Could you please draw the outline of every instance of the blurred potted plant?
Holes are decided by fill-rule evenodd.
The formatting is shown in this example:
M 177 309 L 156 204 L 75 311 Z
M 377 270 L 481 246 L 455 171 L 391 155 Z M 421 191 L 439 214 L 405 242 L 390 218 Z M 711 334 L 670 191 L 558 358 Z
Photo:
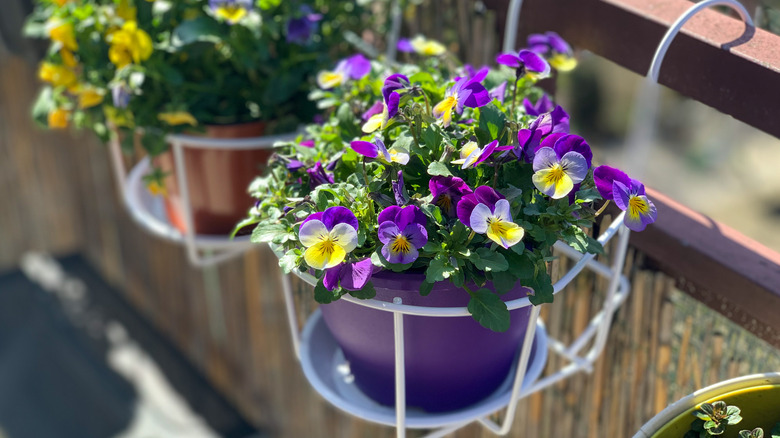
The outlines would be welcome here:
M 656 209 L 645 195 L 642 184 L 618 170 L 604 166 L 593 169 L 591 148 L 583 138 L 569 133 L 569 117 L 560 106 L 556 106 L 533 84 L 550 73 L 548 61 L 529 49 L 497 56 L 501 69 L 462 67 L 438 44 L 420 38 L 401 42 L 401 49 L 423 56 L 421 64 L 386 67 L 374 62 L 371 74 L 357 80 L 345 80 L 350 62 L 341 62 L 336 70 L 319 74 L 320 89 L 311 93 L 321 106 L 333 109 L 324 124 L 307 126 L 306 137 L 277 149 L 265 176 L 258 178 L 250 188 L 259 201 L 243 225 L 256 224 L 252 241 L 272 243 L 280 257 L 280 265 L 286 272 L 309 271 L 320 280 L 313 291 L 324 318 L 350 364 L 355 383 L 368 395 L 383 404 L 393 404 L 393 315 L 340 300 L 344 294 L 387 301 L 400 296 L 405 304 L 442 307 L 467 307 L 474 319 L 406 316 L 407 404 L 431 411 L 447 411 L 467 406 L 489 395 L 504 381 L 526 328 L 529 307 L 508 311 L 505 301 L 528 296 L 534 305 L 553 301 L 553 287 L 547 268 L 555 241 L 563 240 L 581 252 L 603 252 L 601 245 L 583 230 L 593 225 L 601 199 L 610 199 L 627 212 L 625 224 L 638 231 L 656 219 Z
M 741 377 L 721 382 L 698 391 L 669 406 L 642 427 L 634 438 L 707 438 L 712 437 L 735 438 L 771 438 L 780 437 L 780 373 L 766 373 Z
M 176 205 L 179 201 L 170 157 L 165 157 L 167 134 L 189 133 L 220 138 L 252 137 L 294 131 L 300 123 L 311 121 L 317 109 L 305 103 L 312 75 L 346 48 L 341 41 L 343 30 L 363 25 L 358 5 L 332 0 L 291 1 L 271 0 L 39 0 L 26 26 L 27 34 L 50 39 L 51 47 L 38 72 L 45 84 L 32 112 L 36 120 L 51 128 L 64 128 L 70 125 L 90 129 L 105 141 L 118 134 L 126 151 L 134 150 L 136 141 L 154 159 L 155 167 L 146 179 L 152 192 L 167 193 L 169 217 L 181 229 L 185 225 Z M 266 150 L 235 151 L 185 148 L 196 232 L 226 235 L 252 204 L 245 188 L 270 155 Z

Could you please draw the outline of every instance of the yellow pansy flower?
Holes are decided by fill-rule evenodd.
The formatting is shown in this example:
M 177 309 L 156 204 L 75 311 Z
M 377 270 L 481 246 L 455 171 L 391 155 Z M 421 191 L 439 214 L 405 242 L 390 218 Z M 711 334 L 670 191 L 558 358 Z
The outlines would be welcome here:
M 420 35 L 418 35 L 410 41 L 412 47 L 416 53 L 426 56 L 437 56 L 442 54 L 446 52 L 446 47 L 442 44 L 437 41 L 427 39 Z
M 130 5 L 130 3 L 126 0 L 121 0 L 118 5 L 116 9 L 116 15 L 126 21 L 135 21 L 137 14 L 137 8 Z
M 197 121 L 189 112 L 183 111 L 178 111 L 174 112 L 159 113 L 157 117 L 158 119 L 167 123 L 170 125 L 176 125 L 189 124 L 193 126 L 197 126 Z
M 65 22 L 54 22 L 49 24 L 51 27 L 49 30 L 49 36 L 53 41 L 61 43 L 63 47 L 69 50 L 74 51 L 78 49 L 78 45 L 76 41 L 73 26 L 71 23 Z
M 68 124 L 68 120 L 70 113 L 69 111 L 61 108 L 58 108 L 53 110 L 48 113 L 47 122 L 49 128 L 56 129 L 62 129 L 67 128 Z
M 92 87 L 81 87 L 78 92 L 78 102 L 79 108 L 84 109 L 88 108 L 93 107 L 103 102 L 105 91 Z
M 77 78 L 74 72 L 64 66 L 45 62 L 43 62 L 40 67 L 39 72 L 39 78 L 42 80 L 50 83 L 56 87 L 62 86 L 70 88 L 77 83 Z
M 149 58 L 153 51 L 153 47 L 151 38 L 144 30 L 138 29 L 136 21 L 129 21 L 124 23 L 121 29 L 113 31 L 109 34 L 107 39 L 110 44 L 109 53 L 109 58 L 111 62 L 115 64 L 117 68 L 121 68 L 131 63 L 139 63 Z
M 60 55 L 64 64 L 68 67 L 72 69 L 78 66 L 78 62 L 75 57 L 72 51 L 64 48 L 60 51 Z

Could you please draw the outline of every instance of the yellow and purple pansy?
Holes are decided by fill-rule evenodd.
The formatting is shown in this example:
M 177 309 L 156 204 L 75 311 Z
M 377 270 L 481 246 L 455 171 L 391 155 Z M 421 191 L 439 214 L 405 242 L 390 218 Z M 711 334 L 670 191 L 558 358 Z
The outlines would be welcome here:
M 495 150 L 503 150 L 502 148 L 498 148 L 498 140 L 494 140 L 481 149 L 475 141 L 468 141 L 461 149 L 460 154 L 460 158 L 451 162 L 453 164 L 460 164 L 462 169 L 467 169 L 473 166 L 475 166 L 485 161 Z
M 575 185 L 583 181 L 587 175 L 590 165 L 592 154 L 588 145 L 582 138 L 577 136 L 564 135 L 558 138 L 553 137 L 549 142 L 547 137 L 539 149 L 535 151 L 535 155 L 533 159 L 533 167 L 534 173 L 531 179 L 538 190 L 554 199 L 559 199 L 565 197 L 573 190 Z M 548 146 L 555 140 L 554 147 Z
M 426 215 L 416 206 L 410 205 L 405 207 L 393 206 L 387 207 L 379 214 L 378 219 L 379 226 L 378 233 L 379 240 L 384 244 L 381 250 L 381 255 L 391 264 L 406 264 L 414 262 L 419 255 L 419 251 L 428 241 L 428 236 L 426 228 Z
M 252 8 L 252 0 L 209 0 L 209 7 L 216 17 L 230 24 L 235 24 L 247 15 Z
M 286 25 L 286 42 L 302 45 L 308 43 L 317 28 L 318 22 L 323 19 L 322 14 L 315 13 L 309 5 L 300 5 L 298 13 L 298 17 L 289 19 Z
M 534 52 L 547 57 L 548 61 L 552 67 L 559 71 L 569 71 L 575 68 L 577 63 L 572 50 L 568 43 L 555 32 L 547 32 L 543 34 L 531 34 L 528 38 L 529 49 Z
M 302 223 L 298 234 L 299 240 L 306 249 L 304 253 L 304 259 L 311 268 L 320 270 L 334 267 L 342 263 L 348 254 L 357 247 L 358 239 L 357 233 L 358 223 L 356 216 L 348 209 L 340 206 L 328 207 L 324 212 L 313 213 Z
M 464 107 L 478 108 L 488 104 L 492 100 L 488 91 L 480 82 L 484 79 L 484 75 L 477 75 L 472 78 L 457 78 L 455 84 L 446 91 L 444 99 L 433 108 L 433 116 L 438 119 L 442 119 L 444 127 L 450 126 L 453 108 L 460 115 L 463 111 Z
M 523 49 L 516 53 L 502 53 L 497 56 L 496 63 L 507 66 L 516 70 L 516 76 L 518 79 L 529 72 L 534 73 L 539 77 L 546 77 L 550 72 L 550 65 L 542 57 L 530 50 Z
M 431 203 L 439 207 L 443 213 L 450 217 L 456 217 L 457 213 L 456 207 L 463 196 L 473 193 L 472 189 L 460 178 L 453 176 L 433 176 L 429 182 L 429 187 L 432 197 Z
M 594 170 L 594 181 L 599 192 L 605 200 L 613 200 L 620 209 L 625 211 L 624 224 L 633 231 L 643 231 L 647 225 L 656 221 L 657 217 L 657 210 L 654 204 L 646 196 L 644 185 L 640 182 L 631 178 L 626 174 L 618 169 L 607 166 L 600 166 Z
M 505 248 L 513 246 L 522 240 L 524 233 L 524 229 L 513 222 L 509 201 L 489 186 L 480 186 L 471 194 L 464 196 L 457 205 L 457 215 L 460 221 L 471 228 L 474 232 L 485 235 L 492 241 Z
M 322 71 L 317 76 L 317 82 L 320 87 L 324 89 L 330 89 L 341 85 L 351 79 L 356 80 L 361 79 L 369 73 L 371 69 L 370 61 L 361 54 L 357 54 L 345 59 L 341 60 L 333 71 Z
M 352 141 L 350 145 L 354 151 L 366 157 L 379 159 L 387 164 L 394 162 L 404 165 L 408 163 L 410 158 L 409 151 L 402 147 L 398 146 L 393 146 L 388 150 L 382 140 L 376 137 L 373 142 L 364 141 L 360 140 Z

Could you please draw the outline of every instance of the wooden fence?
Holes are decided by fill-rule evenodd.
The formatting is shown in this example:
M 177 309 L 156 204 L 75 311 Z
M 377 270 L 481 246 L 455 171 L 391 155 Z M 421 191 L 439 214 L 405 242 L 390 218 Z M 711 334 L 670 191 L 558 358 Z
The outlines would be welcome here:
M 218 267 L 198 270 L 188 266 L 183 248 L 149 236 L 133 223 L 117 198 L 105 148 L 88 135 L 40 131 L 34 128 L 27 112 L 38 86 L 34 66 L 12 56 L 0 55 L 0 269 L 13 267 L 25 251 L 36 250 L 57 253 L 83 251 L 108 280 L 125 292 L 126 298 L 178 347 L 245 416 L 275 437 L 394 437 L 394 429 L 370 424 L 343 414 L 322 400 L 310 387 L 295 360 L 290 344 L 275 258 L 265 247 Z M 607 347 L 591 375 L 579 374 L 521 402 L 511 437 L 629 437 L 650 417 L 674 400 L 699 388 L 733 376 L 780 369 L 780 352 L 674 288 L 674 279 L 647 267 L 645 255 L 631 249 L 627 269 L 634 288 L 625 305 L 618 311 Z M 583 276 L 543 313 L 550 334 L 565 341 L 584 325 L 599 299 L 602 281 Z M 296 282 L 296 295 L 308 312 L 313 308 L 312 291 Z M 475 425 L 455 433 L 456 437 L 486 437 L 491 435 Z M 486 17 L 483 26 L 496 25 Z M 559 359 L 551 358 L 549 366 L 555 366 Z

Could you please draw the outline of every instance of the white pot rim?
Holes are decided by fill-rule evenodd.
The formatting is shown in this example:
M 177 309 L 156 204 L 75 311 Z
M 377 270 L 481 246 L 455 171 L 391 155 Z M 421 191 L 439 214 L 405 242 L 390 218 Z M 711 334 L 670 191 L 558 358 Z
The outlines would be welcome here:
M 656 415 L 646 423 L 642 427 L 632 438 L 650 438 L 660 429 L 674 419 L 697 405 L 708 400 L 723 394 L 746 388 L 767 385 L 780 385 L 780 372 L 769 372 L 744 376 L 720 382 L 694 392 L 672 404 Z

